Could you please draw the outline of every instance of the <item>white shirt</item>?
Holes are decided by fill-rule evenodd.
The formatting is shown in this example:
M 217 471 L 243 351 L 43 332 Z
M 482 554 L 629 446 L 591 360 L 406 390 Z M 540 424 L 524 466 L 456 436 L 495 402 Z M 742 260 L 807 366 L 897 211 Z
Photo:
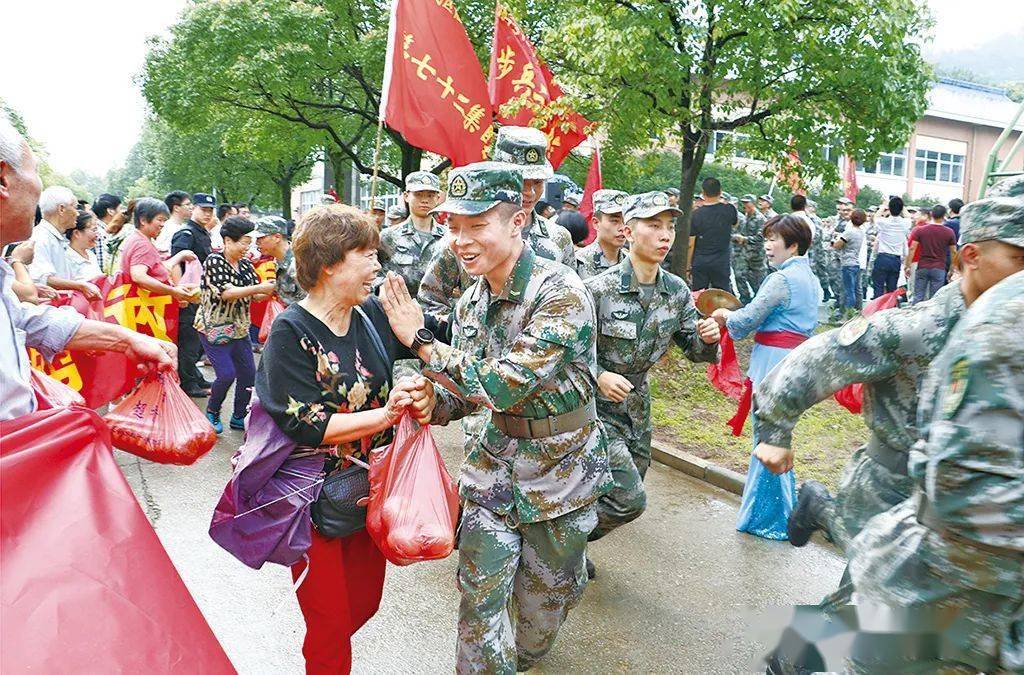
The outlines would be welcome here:
M 162 254 L 167 255 L 171 248 L 172 239 L 175 234 L 186 226 L 186 222 L 173 222 L 169 219 L 163 227 L 155 242 L 156 247 Z
M 70 279 L 76 281 L 92 281 L 103 274 L 96 255 L 92 249 L 86 251 L 87 257 L 83 258 L 77 251 L 69 247 L 66 253 L 71 273 Z
M 890 254 L 905 257 L 907 250 L 907 240 L 910 229 L 910 222 L 907 218 L 890 216 L 876 220 L 877 229 L 876 242 L 876 249 L 879 254 Z
M 36 349 L 49 361 L 63 349 L 78 330 L 84 318 L 69 307 L 57 308 L 20 302 L 11 287 L 15 278 L 14 271 L 5 260 L 0 259 L 0 421 L 8 420 L 33 412 L 36 408 L 35 396 L 30 384 L 30 366 L 26 345 Z
M 35 244 L 33 261 L 29 267 L 30 276 L 35 283 L 46 284 L 50 276 L 54 276 L 67 280 L 72 280 L 72 274 L 68 263 L 66 251 L 69 247 L 68 239 L 51 223 L 44 219 L 33 229 L 31 239 Z

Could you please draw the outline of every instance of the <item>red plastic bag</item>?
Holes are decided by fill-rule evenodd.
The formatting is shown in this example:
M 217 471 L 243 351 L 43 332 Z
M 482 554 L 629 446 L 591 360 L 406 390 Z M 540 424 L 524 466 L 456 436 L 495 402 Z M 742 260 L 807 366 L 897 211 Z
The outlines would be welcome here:
M 285 306 L 278 298 L 274 298 L 268 302 L 262 321 L 258 337 L 260 343 L 265 343 L 269 337 L 270 332 L 273 321 L 279 314 L 285 310 Z
M 444 558 L 451 554 L 455 543 L 455 531 L 459 508 L 459 497 L 436 446 L 428 426 L 421 427 L 407 414 L 400 420 L 393 444 L 370 453 L 370 489 L 367 516 L 367 531 L 379 549 L 390 562 L 397 565 Z
M 39 409 L 46 409 L 65 408 L 74 405 L 84 406 L 86 402 L 83 396 L 67 385 L 33 368 L 31 368 L 30 383 L 35 393 Z
M 144 380 L 106 415 L 105 419 L 111 431 L 113 445 L 122 450 L 158 463 L 189 465 L 211 450 L 218 438 L 210 422 L 182 390 L 174 373 L 161 373 L 149 374 Z

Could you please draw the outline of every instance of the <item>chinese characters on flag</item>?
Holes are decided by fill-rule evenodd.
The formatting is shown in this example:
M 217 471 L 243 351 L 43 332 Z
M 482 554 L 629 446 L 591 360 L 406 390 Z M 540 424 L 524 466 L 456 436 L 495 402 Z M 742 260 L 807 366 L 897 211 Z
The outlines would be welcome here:
M 112 277 L 102 277 L 93 281 L 101 292 L 102 299 L 90 302 L 78 291 L 51 303 L 60 306 L 70 306 L 89 319 L 117 323 L 130 330 L 171 342 L 176 342 L 179 306 L 170 295 L 154 294 L 130 282 L 122 272 Z M 135 365 L 124 354 L 116 352 L 90 352 L 64 350 L 48 363 L 38 351 L 29 348 L 29 356 L 32 367 L 69 386 L 85 398 L 87 407 L 94 408 L 105 404 L 127 392 L 135 382 Z
M 585 140 L 592 123 L 571 109 L 550 105 L 562 97 L 562 93 L 552 74 L 507 9 L 499 2 L 496 8 L 493 43 L 488 86 L 488 92 L 497 120 L 503 124 L 526 126 L 536 117 L 546 118 L 550 116 L 543 128 L 548 137 L 548 159 L 556 169 L 573 148 Z
M 852 156 L 846 155 L 845 160 L 844 189 L 844 195 L 853 202 L 856 203 L 857 196 L 859 193 L 859 187 L 857 183 L 856 172 L 856 163 Z
M 493 134 L 493 116 L 479 62 L 452 0 L 393 0 L 379 116 L 389 128 L 398 132 L 412 145 L 448 157 L 456 167 L 487 159 Z

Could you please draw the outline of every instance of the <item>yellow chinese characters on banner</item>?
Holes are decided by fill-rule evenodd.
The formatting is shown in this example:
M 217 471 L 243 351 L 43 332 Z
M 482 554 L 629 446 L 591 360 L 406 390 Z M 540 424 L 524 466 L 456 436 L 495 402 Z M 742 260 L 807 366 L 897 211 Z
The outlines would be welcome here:
M 170 295 L 152 295 L 150 291 L 131 284 L 121 284 L 111 288 L 107 296 L 103 316 L 114 318 L 119 324 L 132 331 L 149 334 L 164 341 L 174 341 L 169 337 L 165 316 L 166 311 L 173 300 Z
M 29 355 L 32 368 L 37 370 L 68 386 L 77 392 L 81 392 L 84 384 L 83 379 L 78 367 L 73 358 L 71 352 L 66 350 L 56 355 L 51 363 L 47 363 L 44 357 L 36 349 L 29 348 Z
M 256 272 L 260 279 L 261 284 L 269 281 L 276 280 L 277 270 L 277 263 L 275 258 L 267 258 L 258 260 L 254 267 Z

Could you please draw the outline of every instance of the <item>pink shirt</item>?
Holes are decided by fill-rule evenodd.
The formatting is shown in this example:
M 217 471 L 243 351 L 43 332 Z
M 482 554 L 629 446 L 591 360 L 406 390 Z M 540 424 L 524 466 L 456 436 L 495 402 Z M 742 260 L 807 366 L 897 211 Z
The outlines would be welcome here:
M 128 238 L 123 245 L 121 251 L 121 269 L 125 274 L 130 276 L 130 268 L 135 265 L 144 265 L 147 269 L 149 276 L 165 284 L 171 284 L 169 271 L 163 264 L 163 258 L 156 247 L 152 240 L 136 230 Z

